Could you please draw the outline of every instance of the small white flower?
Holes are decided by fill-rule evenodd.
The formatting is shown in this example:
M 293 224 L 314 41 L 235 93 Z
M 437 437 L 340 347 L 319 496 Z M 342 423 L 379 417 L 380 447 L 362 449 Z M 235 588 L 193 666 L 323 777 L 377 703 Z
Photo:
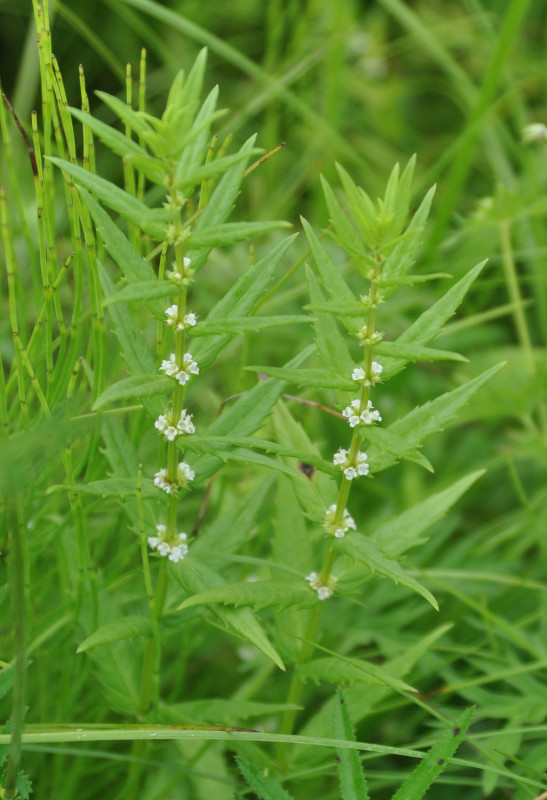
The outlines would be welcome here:
M 183 409 L 180 416 L 176 426 L 177 430 L 179 434 L 191 434 L 195 433 L 195 429 L 194 425 L 192 421 L 192 415 L 187 413 L 185 409 Z
M 184 257 L 183 262 L 183 267 L 182 271 L 179 270 L 175 260 L 172 263 L 173 270 L 167 272 L 167 277 L 174 282 L 182 286 L 186 286 L 192 283 L 194 272 L 190 267 L 191 261 L 190 257 Z
M 160 555 L 165 556 L 169 555 L 171 551 L 170 545 L 166 542 L 162 542 L 158 545 L 157 549 Z
M 354 369 L 352 373 L 352 380 L 357 381 L 363 381 L 365 378 L 365 372 L 363 368 L 359 367 Z
M 163 433 L 167 440 L 172 441 L 174 440 L 179 432 L 176 427 L 171 425 L 166 415 L 160 415 L 155 422 L 155 428 L 162 433 Z
M 189 481 L 193 480 L 195 476 L 194 472 L 186 462 L 179 462 L 177 472 L 177 477 L 179 484 L 184 485 Z
M 196 315 L 192 312 L 190 312 L 184 315 L 184 326 L 185 328 L 190 327 L 192 327 L 196 325 L 197 319 Z
M 348 450 L 344 450 L 340 448 L 334 455 L 333 459 L 333 463 L 341 468 L 347 480 L 352 480 L 359 476 L 363 476 L 369 474 L 368 458 L 366 453 L 360 452 L 357 453 L 354 463 L 350 463 Z
M 343 512 L 342 520 L 339 524 L 335 521 L 336 511 L 336 504 L 331 504 L 327 510 L 325 516 L 324 526 L 328 532 L 333 534 L 337 538 L 343 538 L 348 530 L 356 530 L 356 524 L 346 508 Z
M 185 543 L 181 545 L 176 545 L 172 547 L 169 556 L 169 560 L 175 563 L 183 559 L 188 552 L 188 547 Z
M 319 600 L 325 600 L 332 596 L 332 588 L 335 582 L 335 579 L 331 577 L 329 581 L 329 587 L 322 584 L 319 576 L 316 572 L 312 572 L 304 578 L 309 584 L 312 589 L 316 591 Z
M 524 143 L 539 141 L 547 142 L 547 126 L 542 123 L 532 123 L 524 128 L 522 132 L 522 139 Z
M 383 333 L 379 331 L 374 332 L 369 336 L 366 325 L 364 325 L 357 334 L 361 345 L 371 346 L 383 339 Z
M 167 360 L 163 360 L 160 367 L 160 370 L 170 377 L 176 377 L 179 368 L 176 362 L 176 356 L 173 352 Z
M 165 313 L 167 318 L 167 324 L 174 327 L 177 331 L 181 331 L 189 327 L 195 326 L 197 319 L 196 315 L 192 312 L 185 314 L 182 321 L 179 320 L 179 315 L 178 306 L 175 304 L 166 309 Z
M 148 543 L 151 549 L 154 550 L 157 548 L 161 541 L 162 540 L 158 537 L 148 537 Z
M 383 369 L 382 365 L 375 361 L 373 361 L 371 365 L 370 378 L 367 378 L 364 368 L 360 367 L 354 369 L 352 373 L 352 380 L 361 382 L 365 386 L 371 386 L 379 381 Z
M 378 411 L 373 408 L 371 401 L 368 401 L 366 409 L 361 409 L 361 405 L 360 400 L 357 399 L 352 401 L 350 405 L 343 410 L 342 414 L 348 421 L 349 425 L 353 428 L 360 424 L 364 424 L 369 425 L 377 421 L 381 421 L 381 416 Z

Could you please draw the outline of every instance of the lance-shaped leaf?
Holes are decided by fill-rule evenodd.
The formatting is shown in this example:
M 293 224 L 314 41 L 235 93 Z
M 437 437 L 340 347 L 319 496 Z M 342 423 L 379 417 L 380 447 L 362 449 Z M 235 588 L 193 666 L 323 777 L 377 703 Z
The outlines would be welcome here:
M 356 751 L 345 748 L 337 748 L 338 773 L 342 800 L 369 800 L 369 796 L 367 784 L 363 771 L 359 755 Z M 340 690 L 338 688 L 334 705 L 334 737 L 342 740 L 355 741 L 355 736 L 346 702 Z
M 386 454 L 394 457 L 394 460 L 404 459 L 418 464 L 429 471 L 434 472 L 433 467 L 427 458 L 415 447 L 409 444 L 406 439 L 396 434 L 389 428 L 383 428 L 375 426 L 364 426 L 357 429 L 363 439 L 373 444 L 381 455 L 380 459 L 385 458 Z M 378 459 L 376 451 L 372 451 L 369 457 L 369 465 L 372 473 L 379 470 L 382 467 L 383 461 Z
M 426 361 L 449 360 L 466 362 L 468 359 L 456 352 L 442 350 L 430 348 L 415 344 L 408 344 L 398 341 L 393 342 L 384 340 L 374 345 L 374 351 L 375 355 L 384 355 L 393 358 L 402 359 L 413 362 L 420 361 Z
M 344 656 L 334 656 L 330 657 L 317 658 L 297 666 L 296 671 L 300 680 L 311 680 L 317 683 L 324 681 L 334 683 L 361 683 L 388 686 L 393 689 L 412 692 L 416 691 L 413 687 L 401 680 L 390 675 L 386 669 L 365 660 Z
M 391 557 L 396 557 L 422 541 L 420 537 L 424 531 L 444 516 L 447 512 L 485 471 L 479 470 L 461 479 L 446 489 L 431 496 L 402 513 L 395 518 L 384 523 L 376 529 L 371 540 L 387 555 Z
M 370 539 L 354 531 L 352 534 L 336 540 L 336 548 L 355 560 L 362 563 L 369 568 L 371 572 L 387 577 L 395 583 L 400 584 L 419 594 L 438 611 L 438 604 L 431 592 L 406 572 L 397 561 L 386 556 Z
M 131 376 L 112 385 L 107 389 L 98 397 L 93 406 L 93 410 L 97 410 L 103 407 L 121 399 L 139 398 L 153 396 L 151 395 L 165 394 L 172 391 L 174 385 L 173 379 L 156 373 Z
M 196 594 L 185 600 L 177 609 L 180 610 L 197 605 L 216 604 L 231 605 L 235 607 L 252 606 L 257 610 L 273 607 L 277 610 L 281 610 L 291 607 L 301 607 L 315 605 L 316 599 L 302 580 L 302 585 L 292 585 L 286 582 L 263 581 L 224 584 Z
M 208 320 L 202 323 L 198 323 L 195 327 L 189 329 L 188 333 L 194 337 L 207 336 L 215 334 L 229 334 L 233 335 L 293 324 L 310 323 L 310 317 L 303 315 L 279 315 L 277 316 L 259 317 L 252 316 L 240 317 L 236 316 L 223 320 Z
M 289 223 L 282 220 L 254 222 L 241 222 L 227 223 L 200 230 L 196 229 L 188 235 L 185 241 L 189 251 L 204 247 L 211 248 L 217 246 L 226 246 L 258 236 L 275 229 L 291 227 Z
M 464 738 L 473 716 L 474 707 L 466 709 L 458 719 L 455 725 L 450 727 L 443 733 L 438 742 L 434 745 L 393 796 L 392 800 L 421 800 L 434 781 L 443 771 Z
M 242 756 L 236 756 L 236 760 L 242 774 L 252 791 L 262 800 L 293 800 L 292 796 L 282 788 L 280 784 L 262 769 L 256 766 Z
M 107 644 L 125 639 L 151 635 L 151 622 L 149 616 L 135 615 L 129 615 L 118 619 L 110 621 L 101 626 L 92 634 L 84 639 L 78 647 L 76 652 L 80 653 L 100 645 Z
M 123 498 L 129 496 L 136 497 L 137 493 L 136 479 L 120 477 L 112 477 L 81 484 L 66 484 L 54 485 L 48 488 L 47 494 L 51 494 L 58 491 L 69 491 L 78 494 L 102 497 L 118 497 Z M 157 499 L 158 497 L 158 491 L 151 480 L 142 480 L 141 492 L 143 497 Z
M 338 389 L 346 391 L 354 391 L 356 386 L 356 382 L 324 369 L 291 369 L 266 366 L 247 366 L 247 370 L 260 373 L 289 382 L 301 387 L 324 388 L 329 388 Z
M 135 197 L 114 184 L 83 168 L 65 160 L 50 156 L 51 161 L 74 179 L 76 183 L 98 197 L 104 204 L 141 229 L 157 240 L 161 240 L 165 237 L 168 223 L 174 213 L 165 209 L 151 209 Z
M 209 607 L 210 611 L 223 628 L 247 639 L 251 642 L 284 671 L 285 667 L 279 655 L 268 639 L 261 625 L 249 608 L 235 609 L 220 607 L 216 604 Z M 184 561 L 184 569 L 171 569 L 171 576 L 182 586 L 189 596 L 220 586 L 224 586 L 226 582 L 220 575 L 203 561 L 189 554 Z
M 362 264 L 370 262 L 370 255 L 367 249 L 363 236 L 354 226 L 350 221 L 340 205 L 332 189 L 329 184 L 323 176 L 321 176 L 321 181 L 329 213 L 330 220 L 334 229 L 334 236 L 339 244 L 355 262 Z
M 110 295 L 103 300 L 103 306 L 126 302 L 143 301 L 149 301 L 150 299 L 172 297 L 178 294 L 179 288 L 176 284 L 170 281 L 161 281 L 155 277 L 155 279 L 127 285 L 122 289 L 114 294 Z
M 75 108 L 69 107 L 71 114 L 83 124 L 90 128 L 111 150 L 132 164 L 150 180 L 157 184 L 163 184 L 167 173 L 166 167 L 163 161 L 154 157 L 132 139 L 87 113 Z

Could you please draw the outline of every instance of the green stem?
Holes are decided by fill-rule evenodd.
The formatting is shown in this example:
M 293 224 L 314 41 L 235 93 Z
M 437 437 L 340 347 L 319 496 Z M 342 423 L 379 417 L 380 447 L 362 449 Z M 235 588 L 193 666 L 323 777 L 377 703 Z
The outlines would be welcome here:
M 16 500 L 16 510 L 12 515 L 11 549 L 12 555 L 12 595 L 13 621 L 15 636 L 15 677 L 12 703 L 11 726 L 11 734 L 9 750 L 6 782 L 4 796 L 5 800 L 10 800 L 15 797 L 17 777 L 19 771 L 25 703 L 26 673 L 26 620 L 25 597 L 25 569 L 23 539 L 24 535 L 21 502 Z

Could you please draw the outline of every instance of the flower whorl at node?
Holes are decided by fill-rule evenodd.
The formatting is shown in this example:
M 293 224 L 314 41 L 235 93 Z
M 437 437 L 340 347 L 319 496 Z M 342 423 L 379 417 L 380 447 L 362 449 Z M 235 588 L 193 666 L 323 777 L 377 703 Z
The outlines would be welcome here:
M 319 600 L 324 600 L 330 598 L 332 595 L 335 582 L 335 579 L 331 577 L 328 585 L 323 585 L 318 574 L 315 572 L 310 572 L 305 578 L 311 588 L 316 591 Z
M 179 462 L 177 469 L 177 477 L 176 482 L 172 482 L 168 476 L 168 470 L 164 468 L 160 469 L 154 476 L 154 485 L 169 494 L 176 494 L 180 487 L 185 487 L 187 483 L 193 480 L 195 476 L 194 472 L 186 462 Z
M 155 428 L 162 433 L 163 433 L 168 441 L 173 441 L 178 435 L 191 434 L 195 433 L 195 428 L 192 422 L 192 415 L 188 414 L 185 409 L 183 409 L 177 422 L 176 425 L 171 424 L 168 415 L 160 415 L 155 423 Z
M 175 304 L 166 309 L 165 313 L 167 318 L 167 324 L 174 327 L 175 330 L 180 331 L 196 325 L 197 318 L 195 314 L 192 312 L 185 314 L 182 320 L 179 320 L 178 311 L 178 306 Z
M 344 509 L 341 522 L 337 522 L 335 519 L 336 515 L 336 504 L 332 504 L 327 508 L 325 515 L 324 526 L 326 530 L 337 538 L 343 538 L 348 530 L 356 530 L 356 525 L 354 520 L 347 510 L 348 509 Z
M 363 325 L 357 334 L 359 339 L 360 344 L 364 346 L 372 346 L 377 343 L 383 339 L 383 333 L 379 331 L 376 331 L 369 335 L 367 325 Z
M 168 278 L 175 283 L 181 286 L 187 286 L 191 284 L 193 280 L 194 270 L 190 268 L 191 260 L 189 257 L 184 257 L 182 271 L 177 265 L 176 261 L 172 262 L 173 271 L 167 271 L 167 278 Z
M 176 534 L 173 541 L 169 542 L 165 540 L 166 532 L 166 526 L 160 524 L 156 526 L 157 536 L 148 537 L 148 543 L 151 549 L 156 551 L 163 556 L 168 556 L 169 560 L 175 563 L 182 560 L 188 552 L 187 538 L 187 534 L 183 532 Z
M 340 449 L 334 454 L 333 461 L 334 465 L 339 466 L 342 470 L 346 479 L 351 480 L 359 476 L 365 476 L 369 474 L 368 457 L 366 453 L 358 452 L 353 463 L 349 462 L 349 450 Z
M 159 369 L 170 377 L 174 378 L 183 386 L 190 380 L 191 376 L 199 374 L 199 368 L 196 362 L 192 358 L 191 353 L 185 353 L 183 357 L 183 362 L 182 367 L 177 364 L 176 356 L 173 352 L 167 360 L 163 360 Z
M 361 409 L 361 401 L 357 399 L 351 402 L 351 404 L 342 411 L 342 415 L 347 419 L 351 428 L 353 428 L 360 424 L 370 425 L 374 423 L 383 420 L 379 412 L 373 408 L 371 401 L 368 401 L 366 409 Z
M 354 368 L 351 376 L 352 380 L 360 382 L 365 386 L 372 386 L 380 381 L 380 376 L 383 370 L 383 366 L 374 360 L 371 365 L 370 377 L 368 379 L 366 376 L 365 370 L 361 367 Z

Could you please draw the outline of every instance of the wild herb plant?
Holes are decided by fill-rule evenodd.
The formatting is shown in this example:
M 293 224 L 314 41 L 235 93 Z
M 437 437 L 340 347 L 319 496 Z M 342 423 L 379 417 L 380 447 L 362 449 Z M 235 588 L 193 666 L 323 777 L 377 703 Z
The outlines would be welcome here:
M 215 137 L 217 89 L 200 101 L 207 58 L 204 50 L 188 73 L 176 75 L 161 117 L 146 110 L 146 56 L 140 64 L 137 109 L 133 108 L 133 79 L 128 69 L 125 99 L 98 92 L 104 111 L 120 119 L 124 133 L 91 115 L 82 71 L 80 109 L 70 108 L 51 48 L 47 5 L 35 6 L 43 97 L 40 123 L 34 114 L 28 144 L 35 183 L 37 225 L 28 226 L 16 163 L 10 158 L 12 135 L 5 106 L 0 117 L 9 176 L 8 203 L 2 195 L 2 242 L 6 269 L 10 331 L 14 344 L 1 379 L 3 513 L 9 538 L 10 580 L 16 638 L 0 684 L 12 697 L 11 728 L 4 733 L 5 797 L 29 796 L 29 782 L 20 768 L 21 747 L 42 747 L 27 767 L 41 794 L 58 797 L 139 796 L 233 797 L 237 784 L 224 749 L 237 752 L 241 771 L 251 789 L 287 798 L 282 779 L 297 797 L 338 796 L 328 747 L 336 749 L 342 798 L 369 797 L 357 750 L 378 758 L 404 756 L 422 761 L 405 781 L 392 770 L 386 782 L 394 800 L 421 797 L 448 764 L 472 716 L 455 704 L 440 712 L 424 703 L 408 680 L 450 628 L 432 622 L 437 603 L 428 583 L 408 561 L 407 551 L 425 543 L 424 532 L 442 518 L 482 473 L 476 470 L 423 495 L 401 511 L 378 487 L 387 468 L 401 461 L 432 469 L 420 446 L 445 427 L 498 367 L 397 416 L 393 413 L 398 375 L 418 362 L 465 361 L 460 354 L 430 346 L 460 305 L 484 264 L 474 267 L 404 328 L 398 315 L 397 297 L 412 297 L 417 284 L 448 277 L 414 271 L 432 199 L 430 190 L 411 215 L 414 160 L 392 171 L 383 198 L 374 202 L 339 166 L 341 189 L 322 182 L 330 223 L 325 236 L 303 219 L 307 252 L 294 255 L 296 237 L 279 238 L 284 222 L 227 222 L 246 177 L 261 161 L 251 138 L 234 153 Z M 355 743 L 352 726 L 390 706 L 420 708 L 439 728 L 411 749 L 379 740 Z M 294 348 L 286 365 L 256 365 L 259 378 L 249 390 L 246 352 L 236 356 L 238 338 L 281 333 L 290 325 L 298 344 L 310 325 L 314 342 Z M 257 314 L 280 289 L 273 280 L 290 258 L 295 269 L 306 260 L 307 314 Z M 81 756 L 57 751 L 50 770 L 47 743 L 133 741 L 133 751 L 92 751 L 93 758 L 112 758 L 107 768 L 88 772 Z M 96 138 L 121 159 L 122 187 L 96 171 Z M 220 252 L 234 246 L 250 263 L 223 293 Z M 385 647 L 364 649 L 360 633 L 365 621 L 383 628 Z M 471 738 L 484 767 L 510 783 L 512 775 Z M 401 629 L 423 615 L 427 626 L 407 644 Z M 255 264 L 237 244 L 255 242 L 261 256 Z M 540 780 L 516 776 L 522 791 L 541 789 Z M 385 796 L 380 770 L 373 771 L 372 795 Z M 305 391 L 299 402 L 287 392 L 292 383 Z M 330 685 L 347 684 L 344 704 Z M 311 407 L 320 411 L 319 424 L 305 413 Z M 274 244 L 258 238 L 273 231 Z

